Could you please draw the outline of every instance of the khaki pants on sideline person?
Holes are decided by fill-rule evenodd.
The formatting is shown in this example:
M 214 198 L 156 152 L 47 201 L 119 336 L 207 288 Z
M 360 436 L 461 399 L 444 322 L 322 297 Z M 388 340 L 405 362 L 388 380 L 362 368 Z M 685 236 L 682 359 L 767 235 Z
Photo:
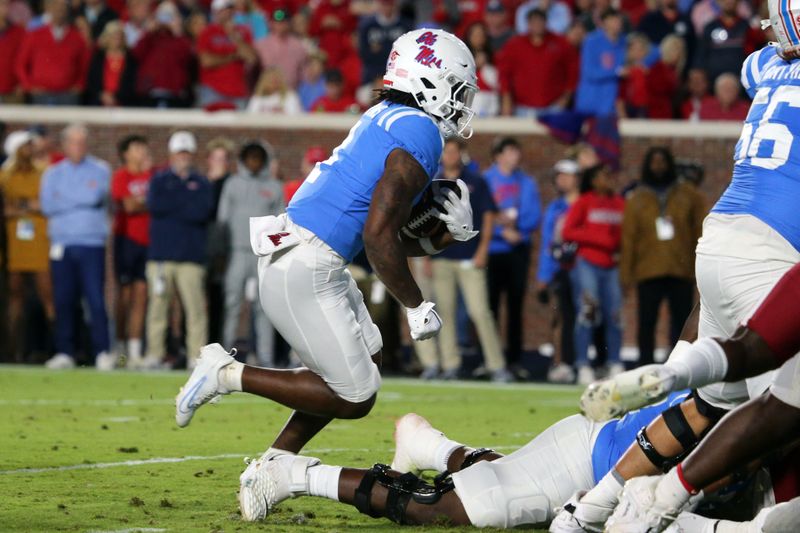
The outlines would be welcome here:
M 457 338 L 457 288 L 461 290 L 468 313 L 477 330 L 487 369 L 493 372 L 506 367 L 497 329 L 489 305 L 486 269 L 479 269 L 464 261 L 447 259 L 432 259 L 433 272 L 432 287 L 437 310 L 442 320 L 443 325 L 439 335 L 432 340 L 416 343 L 418 356 L 425 367 L 437 367 L 436 347 L 437 343 L 442 357 L 441 367 L 443 371 L 460 367 L 461 360 Z
M 199 354 L 201 347 L 207 343 L 208 331 L 207 314 L 204 283 L 205 275 L 205 266 L 196 263 L 186 262 L 171 262 L 147 261 L 146 272 L 149 295 L 149 300 L 146 320 L 147 336 L 147 351 L 148 357 L 163 359 L 166 349 L 166 342 L 165 338 L 169 323 L 168 319 L 170 303 L 176 288 L 185 313 L 187 337 L 186 341 L 187 357 L 187 365 L 192 367 Z

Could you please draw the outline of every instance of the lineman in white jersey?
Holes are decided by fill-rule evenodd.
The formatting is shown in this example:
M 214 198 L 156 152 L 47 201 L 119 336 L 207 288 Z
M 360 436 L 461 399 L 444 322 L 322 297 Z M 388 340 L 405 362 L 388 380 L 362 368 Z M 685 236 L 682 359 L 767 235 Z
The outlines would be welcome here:
M 240 505 L 244 520 L 262 519 L 269 510 L 262 491 L 269 489 L 254 474 L 277 456 L 293 461 L 293 470 L 306 468 L 308 459 L 294 455 L 334 418 L 362 418 L 373 408 L 379 386 L 381 338 L 345 265 L 363 248 L 382 282 L 406 309 L 411 336 L 419 341 L 436 335 L 442 325 L 432 303 L 424 301 L 408 267 L 407 256 L 432 254 L 454 242 L 474 238 L 468 189 L 460 183 L 461 197 L 452 192 L 441 201 L 440 219 L 446 223 L 448 231 L 426 239 L 411 239 L 398 232 L 408 220 L 412 208 L 438 168 L 444 136 L 470 137 L 471 103 L 477 88 L 474 58 L 462 41 L 444 31 L 423 29 L 403 34 L 393 45 L 378 103 L 365 113 L 328 160 L 316 165 L 291 201 L 284 216 L 251 219 L 251 245 L 258 259 L 260 300 L 270 321 L 297 353 L 305 368 L 290 371 L 251 367 L 237 362 L 218 344 L 206 346 L 190 379 L 176 398 L 176 422 L 186 427 L 197 408 L 219 395 L 240 391 L 256 394 L 291 408 L 295 411 L 261 460 L 252 461 L 240 478 Z

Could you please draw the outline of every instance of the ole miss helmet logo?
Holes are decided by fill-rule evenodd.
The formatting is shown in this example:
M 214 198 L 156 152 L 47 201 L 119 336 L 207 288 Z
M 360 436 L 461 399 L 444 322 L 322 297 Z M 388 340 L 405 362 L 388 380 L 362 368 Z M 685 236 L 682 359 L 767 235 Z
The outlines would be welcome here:
M 426 66 L 441 68 L 441 59 L 437 57 L 432 47 L 436 42 L 438 36 L 434 33 L 429 31 L 422 34 L 416 41 L 416 42 L 420 44 L 418 56 L 414 57 L 417 62 Z

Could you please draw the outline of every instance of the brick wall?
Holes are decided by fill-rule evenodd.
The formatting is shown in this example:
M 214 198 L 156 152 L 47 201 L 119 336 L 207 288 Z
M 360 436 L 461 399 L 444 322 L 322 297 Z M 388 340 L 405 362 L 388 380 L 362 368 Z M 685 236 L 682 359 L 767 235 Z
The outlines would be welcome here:
M 142 120 L 131 120 L 137 125 L 116 121 L 113 125 L 93 123 L 89 125 L 91 134 L 90 141 L 92 153 L 111 162 L 114 166 L 118 165 L 115 146 L 118 139 L 127 134 L 136 133 L 144 134 L 150 139 L 157 165 L 166 162 L 168 138 L 171 132 L 180 127 L 186 127 L 197 135 L 200 148 L 199 161 L 205 157 L 205 144 L 215 136 L 227 136 L 238 143 L 250 139 L 264 139 L 272 144 L 280 160 L 281 170 L 284 175 L 292 178 L 298 176 L 300 161 L 307 147 L 313 144 L 318 144 L 330 149 L 339 144 L 344 137 L 347 127 L 318 129 L 312 128 L 298 128 L 296 123 L 287 129 L 279 125 L 255 126 L 252 120 L 244 121 L 249 125 L 238 127 L 234 124 L 198 126 L 196 120 L 187 121 L 188 127 L 178 117 L 168 125 L 141 125 Z M 621 183 L 626 183 L 637 178 L 644 153 L 651 145 L 668 145 L 678 158 L 697 160 L 705 166 L 706 178 L 701 188 L 710 204 L 720 195 L 730 178 L 735 128 L 724 127 L 719 136 L 707 135 L 707 127 L 703 137 L 687 137 L 687 131 L 697 127 L 689 124 L 679 125 L 681 135 L 648 137 L 642 134 L 642 129 L 647 129 L 647 123 L 639 123 L 636 136 L 623 136 L 623 158 Z M 554 162 L 563 157 L 566 146 L 539 132 L 530 133 L 524 131 L 517 135 L 523 146 L 523 168 L 536 176 L 544 203 L 551 201 L 554 192 L 549 180 L 548 171 Z M 525 346 L 532 349 L 550 338 L 546 328 L 549 321 L 548 310 L 536 302 L 532 282 L 529 287 L 525 309 Z M 491 127 L 492 134 L 477 134 L 469 142 L 468 149 L 472 157 L 483 167 L 489 164 L 491 142 L 502 131 L 502 127 Z M 635 303 L 629 298 L 625 310 L 625 345 L 635 345 Z M 0 119 L 5 118 L 10 130 L 29 125 L 16 115 L 12 119 L 0 113 Z M 48 120 L 48 127 L 54 132 L 64 124 L 57 120 Z M 666 337 L 663 326 L 659 333 L 662 345 Z M 532 276 L 536 266 L 535 251 L 531 267 Z M 664 131 L 665 128 L 652 127 L 654 131 Z M 511 132 L 520 128 L 508 128 Z

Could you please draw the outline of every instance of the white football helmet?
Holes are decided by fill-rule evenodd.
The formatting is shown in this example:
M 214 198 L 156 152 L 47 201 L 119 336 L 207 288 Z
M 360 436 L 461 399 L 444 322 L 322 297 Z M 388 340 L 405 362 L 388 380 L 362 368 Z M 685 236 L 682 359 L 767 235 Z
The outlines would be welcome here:
M 763 30 L 771 26 L 776 36 L 784 58 L 789 59 L 800 57 L 800 6 L 796 7 L 786 0 L 768 0 L 768 4 L 769 20 L 763 20 L 761 25 Z
M 387 69 L 384 78 L 384 88 L 410 93 L 422 110 L 435 118 L 445 137 L 460 136 L 468 139 L 473 133 L 469 124 L 474 115 L 471 105 L 477 90 L 476 66 L 472 53 L 460 39 L 443 30 L 423 28 L 406 33 L 395 41 L 387 63 Z

